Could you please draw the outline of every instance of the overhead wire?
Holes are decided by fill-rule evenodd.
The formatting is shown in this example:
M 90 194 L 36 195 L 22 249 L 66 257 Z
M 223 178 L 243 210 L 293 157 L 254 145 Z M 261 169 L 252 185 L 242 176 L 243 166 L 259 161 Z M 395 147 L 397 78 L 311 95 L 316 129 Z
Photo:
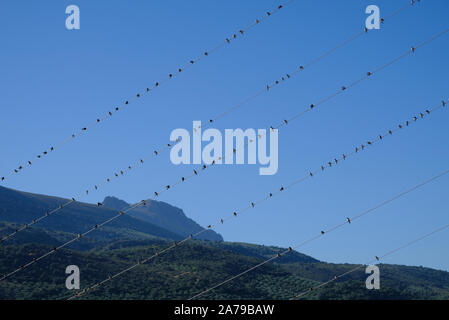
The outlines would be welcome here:
M 323 237 L 328 234 L 354 222 L 355 221 L 396 200 L 438 179 L 448 174 L 449 170 L 446 170 L 442 172 L 398 194 L 393 197 L 378 204 L 366 210 L 359 214 L 352 217 L 346 217 L 344 221 L 333 226 L 327 229 L 323 229 L 318 233 L 310 238 L 277 254 L 263 261 L 258 264 L 239 273 L 193 296 L 188 300 L 193 300 L 234 280 L 248 273 L 265 265 L 270 262 L 280 258 L 310 243 Z
M 441 105 L 432 108 L 428 108 L 417 116 L 414 116 L 410 121 L 406 120 L 407 125 L 398 124 L 398 127 L 389 130 L 384 134 L 379 135 L 374 139 L 368 141 L 364 144 L 358 145 L 353 151 L 343 154 L 339 157 L 335 157 L 324 166 L 322 165 L 314 171 L 310 171 L 305 175 L 284 186 L 282 186 L 277 190 L 271 192 L 262 198 L 256 201 L 251 201 L 248 206 L 234 212 L 228 216 L 220 219 L 218 223 L 208 225 L 207 228 L 189 236 L 179 242 L 174 242 L 174 243 L 146 258 L 115 274 L 94 285 L 82 290 L 69 298 L 70 299 L 76 299 L 88 293 L 102 285 L 111 281 L 119 276 L 132 270 L 145 263 L 178 246 L 219 225 L 223 224 L 229 220 L 239 216 L 245 212 L 255 207 L 294 186 L 325 171 L 327 167 L 332 167 L 354 155 L 360 153 L 378 142 L 383 141 L 385 137 L 392 136 L 395 132 L 411 125 L 411 123 L 425 118 L 424 112 L 427 116 L 428 115 L 446 106 L 446 101 L 442 101 Z M 264 263 L 245 272 L 246 273 L 267 263 L 276 258 L 272 257 Z M 449 172 L 448 170 L 445 174 Z
M 15 229 L 10 233 L 0 237 L 0 244 L 44 219 L 57 213 L 63 209 L 82 199 L 88 195 L 88 194 L 96 191 L 104 185 L 109 183 L 114 179 L 119 177 L 139 166 L 144 164 L 151 157 L 160 155 L 162 151 L 168 150 L 172 147 L 172 143 L 170 142 L 163 147 L 153 151 L 149 157 L 141 158 L 125 167 L 120 170 L 115 171 L 114 174 L 107 178 L 102 182 L 94 185 L 77 195 L 73 196 L 70 200 L 54 209 L 46 211 L 43 215 Z M 205 126 L 202 126 L 203 129 L 207 127 L 220 118 L 226 115 L 266 92 L 271 88 L 290 78 L 297 73 L 300 72 L 321 60 L 340 48 L 348 44 L 367 32 L 366 28 L 364 31 L 358 33 L 332 48 L 321 55 L 302 66 L 293 72 L 287 74 L 279 80 L 275 80 L 267 86 L 268 90 L 265 88 L 255 94 L 240 102 L 214 118 L 209 120 Z M 313 104 L 306 110 L 288 120 L 291 121 L 298 117 L 303 113 L 310 111 L 313 107 L 323 103 L 329 100 L 340 93 L 340 91 L 315 104 Z M 391 17 L 395 16 L 415 3 L 411 2 L 384 18 L 383 21 L 389 20 Z M 348 88 L 355 85 L 366 78 L 365 76 L 364 78 L 353 83 Z M 199 126 L 192 129 L 195 131 L 202 128 Z M 385 68 L 385 65 L 380 69 L 377 72 Z M 395 62 L 389 62 L 388 65 L 394 63 Z M 275 128 L 279 128 L 282 124 Z
M 125 213 L 153 199 L 153 196 L 145 200 L 144 200 L 122 212 L 107 220 L 99 225 L 96 225 L 83 234 L 79 234 L 77 237 L 62 244 L 61 246 L 53 248 L 48 254 L 44 254 L 43 258 L 72 243 L 86 235 L 109 223 L 113 221 Z M 0 280 L 0 282 L 34 264 L 42 258 L 37 258 L 32 261 L 3 276 Z M 449 28 L 435 36 L 434 36 L 423 42 L 424 45 L 428 44 L 449 31 Z M 160 192 L 169 190 L 173 186 L 174 186 L 185 181 L 185 177 L 182 177 L 179 181 L 172 185 L 168 185 Z M 348 89 L 368 78 L 367 75 L 349 85 Z M 396 58 L 391 62 L 389 62 L 385 65 L 391 65 L 406 56 L 401 54 L 400 59 Z M 319 103 L 320 104 L 324 103 L 337 96 L 339 94 L 334 94 Z M 214 165 L 216 161 L 215 160 L 209 165 L 204 165 L 200 168 L 203 170 L 210 166 Z M 276 128 L 279 128 L 290 123 L 285 120 Z M 212 227 L 209 224 L 208 228 L 201 230 L 196 236 L 206 231 Z M 296 120 L 303 112 L 292 117 L 289 120 Z M 385 68 L 383 66 L 371 74 L 374 74 Z M 312 103 L 311 107 L 306 109 L 306 112 L 312 110 L 314 105 Z M 189 177 L 194 176 L 199 173 L 194 169 L 194 174 Z M 252 202 L 249 207 L 253 207 L 257 204 Z M 154 197 L 158 197 L 159 193 L 155 191 Z M 294 183 L 295 184 L 302 182 L 303 178 Z M 442 108 L 447 104 L 444 100 L 443 102 Z M 419 48 L 423 46 L 422 43 L 415 48 Z M 366 147 L 362 144 L 361 149 L 362 150 Z M 347 155 L 343 155 L 344 159 L 346 159 Z M 308 175 L 313 176 L 312 171 Z M 371 145 L 371 141 L 366 144 Z M 328 164 L 332 167 L 332 162 Z M 321 169 L 324 170 L 322 165 Z M 280 191 L 284 190 L 283 187 Z M 346 88 L 342 90 L 343 92 Z M 335 159 L 336 163 L 337 159 Z
M 380 256 L 375 256 L 375 258 L 369 261 L 362 265 L 359 265 L 345 272 L 334 277 L 327 281 L 315 286 L 310 288 L 289 299 L 291 300 L 295 300 L 300 298 L 308 294 L 313 291 L 315 291 L 333 282 L 366 266 L 371 265 L 378 262 L 386 257 L 391 255 L 412 245 L 427 238 L 448 228 L 449 228 L 449 223 L 432 231 L 426 234 L 408 242 Z
M 155 82 L 152 86 L 146 88 L 131 98 L 126 100 L 122 103 L 113 107 L 102 116 L 99 117 L 87 125 L 76 131 L 66 138 L 50 146 L 44 151 L 35 156 L 34 159 L 30 159 L 16 167 L 7 174 L 0 177 L 0 182 L 6 181 L 8 177 L 22 172 L 25 168 L 33 165 L 36 161 L 44 158 L 57 149 L 73 140 L 77 137 L 84 134 L 95 126 L 110 118 L 119 111 L 124 109 L 134 102 L 138 100 L 166 82 L 174 78 L 179 74 L 188 69 L 201 60 L 218 50 L 228 45 L 236 39 L 242 37 L 250 30 L 278 12 L 283 8 L 290 4 L 295 0 L 288 0 L 266 12 L 265 15 L 256 19 L 249 25 L 233 33 L 227 38 L 211 49 L 205 51 L 200 55 L 195 58 L 190 59 L 188 63 L 177 68 L 175 72 L 170 73 L 163 79 Z

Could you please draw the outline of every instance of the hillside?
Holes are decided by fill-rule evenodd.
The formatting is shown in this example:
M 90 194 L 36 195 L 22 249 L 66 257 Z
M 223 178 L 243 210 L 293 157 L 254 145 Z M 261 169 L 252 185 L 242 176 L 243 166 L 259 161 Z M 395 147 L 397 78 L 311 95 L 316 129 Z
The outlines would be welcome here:
M 185 299 L 231 276 L 259 263 L 260 259 L 239 254 L 213 246 L 210 242 L 192 241 L 185 244 L 122 276 L 86 296 L 85 299 Z M 64 270 L 67 265 L 74 264 L 80 267 L 82 288 L 91 285 L 135 263 L 140 258 L 148 256 L 168 245 L 166 242 L 148 240 L 140 243 L 136 241 L 116 243 L 115 248 L 108 247 L 92 252 L 83 252 L 63 250 L 6 281 L 0 283 L 0 299 L 59 299 L 66 298 L 72 293 L 64 288 L 65 276 Z M 381 290 L 365 290 L 364 285 L 366 276 L 363 270 L 311 293 L 303 298 L 311 299 L 449 299 L 449 273 L 430 269 L 391 265 L 381 265 L 382 275 Z M 337 265 L 320 262 L 296 262 L 294 263 L 268 264 L 203 296 L 204 299 L 287 299 L 308 288 L 327 280 L 338 271 L 347 270 L 354 266 L 348 265 Z M 30 252 L 36 255 L 44 253 L 50 247 L 34 244 L 0 246 L 0 273 L 6 272 L 30 259 Z
M 182 210 L 161 202 L 151 202 L 143 209 L 121 217 L 109 225 L 76 242 L 0 283 L 0 299 L 61 299 L 70 295 L 65 286 L 65 268 L 72 263 L 80 268 L 82 288 L 89 286 L 134 264 L 140 259 L 150 256 L 184 237 L 189 228 L 202 228 L 185 216 Z M 194 239 L 115 279 L 109 284 L 88 295 L 85 299 L 186 299 L 211 286 L 262 262 L 286 248 L 235 242 L 209 241 Z M 296 251 L 292 252 L 203 296 L 204 299 L 288 299 L 312 286 L 322 283 L 354 267 L 349 264 L 335 264 L 325 263 Z M 62 212 L 23 232 L 0 245 L 0 274 L 7 273 L 47 252 L 53 247 L 73 238 L 75 234 L 116 214 L 118 208 L 122 209 L 130 204 L 109 196 L 102 207 L 84 203 L 75 203 Z M 365 288 L 366 273 L 362 269 L 307 295 L 304 299 L 449 299 L 449 273 L 428 268 L 381 264 L 381 289 L 372 291 Z M 64 199 L 0 188 L 0 235 L 3 235 L 65 201 Z M 164 228 L 164 213 L 175 222 L 170 230 Z M 180 221 L 187 221 L 185 228 L 180 225 Z M 222 237 L 216 234 L 210 235 L 214 237 Z
M 248 243 L 234 242 L 218 242 L 211 245 L 223 250 L 228 250 L 232 252 L 246 256 L 252 257 L 260 259 L 267 259 L 280 252 L 286 249 L 282 248 L 273 246 L 257 245 Z M 301 262 L 302 263 L 319 262 L 319 261 L 309 256 L 300 253 L 294 250 L 291 254 L 287 255 L 282 259 L 277 262 L 284 264 L 287 263 Z
M 205 229 L 191 219 L 188 218 L 181 209 L 164 202 L 152 200 L 147 202 L 145 206 L 138 207 L 128 212 L 129 215 L 139 220 L 150 223 L 185 237 Z M 113 197 L 106 197 L 103 202 L 104 206 L 117 210 L 121 210 L 129 208 L 131 205 L 124 201 Z M 223 238 L 218 234 L 211 230 L 208 230 L 199 236 L 198 237 L 199 239 L 215 241 L 223 241 Z
M 12 228 L 16 228 L 21 224 L 28 223 L 34 219 L 45 214 L 45 212 L 51 210 L 68 201 L 67 199 L 18 191 L 2 187 L 0 187 L 0 222 L 6 222 L 10 229 L 3 229 L 1 234 L 9 233 Z M 106 220 L 117 214 L 117 209 L 104 206 L 99 207 L 95 205 L 81 202 L 75 202 L 53 215 L 45 219 L 35 226 L 38 228 L 76 234 L 86 231 L 93 226 Z M 144 239 L 157 237 L 178 240 L 185 238 L 186 235 L 172 231 L 153 223 L 149 220 L 136 219 L 130 215 L 123 215 L 118 219 L 105 226 L 105 227 L 90 234 L 89 237 L 95 238 L 108 241 L 126 238 L 135 239 Z M 209 240 L 222 239 L 221 236 L 214 233 L 209 233 L 210 237 L 206 235 L 207 231 L 204 238 Z M 195 230 L 202 230 L 201 226 L 197 225 Z

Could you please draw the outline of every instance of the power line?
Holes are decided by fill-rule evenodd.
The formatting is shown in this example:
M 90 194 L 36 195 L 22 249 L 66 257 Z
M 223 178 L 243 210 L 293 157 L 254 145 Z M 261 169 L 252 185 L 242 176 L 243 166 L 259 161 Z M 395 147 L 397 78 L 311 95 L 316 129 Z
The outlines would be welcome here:
M 80 129 L 56 144 L 52 145 L 44 151 L 36 156 L 33 160 L 26 161 L 26 164 L 22 164 L 18 166 L 9 173 L 9 176 L 17 174 L 27 167 L 32 165 L 35 161 L 42 159 L 63 145 L 68 143 L 77 137 L 84 134 L 92 128 L 110 118 L 119 111 L 120 111 L 126 108 L 132 103 L 138 100 L 166 82 L 172 79 L 198 62 L 218 50 L 228 45 L 236 39 L 242 37 L 250 30 L 281 10 L 283 8 L 289 5 L 294 0 L 288 0 L 269 11 L 267 11 L 265 15 L 254 20 L 254 22 L 244 28 L 240 29 L 228 37 L 210 50 L 206 50 L 200 55 L 192 59 L 187 63 L 182 66 L 178 67 L 176 71 L 168 74 L 166 77 L 159 81 L 157 81 L 151 86 L 146 88 L 142 91 L 137 93 L 133 98 L 126 100 L 121 104 L 113 107 L 109 111 L 86 126 Z M 0 183 L 6 180 L 8 175 L 0 177 Z
M 70 240 L 58 247 L 52 248 L 54 249 L 42 257 L 45 257 L 61 248 L 62 248 L 79 239 L 83 236 L 98 229 L 98 228 L 113 221 L 123 214 L 134 208 L 144 204 L 154 198 L 152 197 L 145 200 L 143 200 L 134 206 L 129 208 L 125 212 L 121 212 L 112 218 L 99 225 L 96 225 L 83 234 L 79 234 L 76 238 Z M 39 261 L 40 257 L 22 266 L 10 273 L 0 278 L 0 281 L 2 281 Z M 285 120 L 277 127 L 279 128 L 287 124 L 291 121 L 296 119 L 304 113 L 313 109 L 314 105 L 312 103 L 311 107 L 306 109 L 306 111 L 295 115 L 288 120 L 290 121 Z M 449 31 L 449 28 L 442 32 L 441 32 L 436 36 L 430 38 L 418 46 L 416 48 L 424 46 L 424 44 L 428 44 L 436 39 L 440 36 Z M 179 181 L 172 185 L 167 185 L 162 191 L 168 190 L 172 187 L 185 181 L 186 177 L 182 177 Z M 397 58 L 378 69 L 379 71 L 403 58 L 406 55 L 402 54 L 399 59 Z M 349 85 L 348 89 L 368 78 L 367 75 Z M 321 104 L 337 96 L 340 91 L 319 102 Z M 203 170 L 210 166 L 215 164 L 215 160 L 209 166 L 204 164 L 201 168 Z M 379 140 L 382 140 L 381 135 L 377 140 L 372 142 L 368 141 L 367 146 Z M 443 101 L 441 106 L 437 107 L 440 108 L 446 106 L 446 101 Z M 203 229 L 201 233 L 211 228 L 210 224 L 207 229 Z M 361 144 L 360 148 L 363 150 L 366 146 Z M 195 169 L 194 174 L 189 177 L 199 174 Z M 154 195 L 156 198 L 159 194 L 159 192 L 155 192 Z M 342 155 L 344 161 L 348 155 Z M 251 207 L 255 207 L 256 203 L 251 203 Z M 303 179 L 294 183 L 295 185 L 305 179 Z M 358 148 L 356 148 L 354 153 L 358 153 Z M 310 172 L 309 174 L 311 178 L 314 174 Z M 334 159 L 335 163 L 337 164 L 339 160 Z M 325 167 L 321 166 L 321 171 L 323 171 Z M 430 114 L 430 109 L 425 111 Z M 420 117 L 424 119 L 424 114 Z M 399 130 L 403 126 L 399 125 Z M 328 166 L 332 166 L 331 161 Z M 280 191 L 285 190 L 282 187 Z M 377 73 L 378 71 L 376 71 L 371 74 Z M 221 160 L 220 156 L 217 160 Z M 413 47 L 413 53 L 415 48 Z M 72 201 L 76 201 L 73 198 Z
M 83 233 L 78 234 L 77 236 L 52 249 L 46 253 L 39 257 L 34 259 L 26 264 L 22 265 L 18 268 L 11 272 L 4 275 L 0 278 L 0 282 L 3 281 L 17 273 L 33 265 L 48 256 L 67 246 L 72 243 L 81 239 L 92 232 L 99 229 L 117 219 L 121 216 L 136 208 L 146 204 L 146 202 L 150 201 L 156 198 L 161 194 L 184 182 L 188 179 L 200 174 L 200 172 L 211 166 L 215 164 L 215 160 L 211 165 L 203 165 L 198 169 L 194 169 L 192 174 L 188 176 L 184 176 L 178 181 L 170 185 L 168 185 L 159 191 L 154 193 L 154 195 L 131 206 L 125 210 L 120 211 L 115 215 L 99 224 L 94 225 L 88 230 Z
M 328 229 L 324 229 L 314 236 L 306 240 L 295 246 L 290 247 L 286 250 L 271 257 L 252 267 L 217 284 L 205 290 L 190 298 L 189 300 L 195 299 L 209 292 L 246 274 L 254 270 L 295 250 L 303 246 L 321 238 L 330 233 L 365 216 L 382 207 L 414 191 L 448 174 L 449 170 L 447 170 L 401 193 L 387 200 L 382 202 L 375 206 L 369 209 L 364 211 L 358 215 L 351 217 L 347 217 L 344 222 L 337 224 L 332 227 Z
M 206 125 L 195 127 L 194 131 L 210 126 L 212 123 L 230 113 L 239 108 L 256 97 L 264 93 L 269 91 L 273 88 L 287 80 L 298 73 L 315 64 L 339 49 L 349 44 L 368 32 L 369 30 L 365 27 L 363 30 L 356 33 L 332 48 L 303 65 L 301 65 L 295 70 L 289 73 L 287 73 L 279 79 L 272 82 L 266 85 L 264 89 L 260 90 L 259 92 L 238 104 L 226 110 L 212 119 L 207 120 Z M 406 5 L 400 8 L 394 12 L 381 19 L 382 23 L 392 18 L 400 13 L 409 7 L 414 5 L 414 4 L 419 1 L 413 0 Z
M 318 289 L 323 287 L 330 283 L 331 283 L 341 278 L 362 268 L 368 265 L 372 265 L 372 264 L 377 262 L 392 254 L 397 252 L 418 242 L 437 233 L 449 228 L 449 224 L 438 228 L 403 245 L 392 250 L 386 253 L 381 256 L 374 256 L 376 258 L 362 265 L 360 265 L 335 277 L 319 285 L 312 287 L 305 291 L 291 298 L 290 300 L 295 300 L 306 295 L 311 292 Z
M 123 175 L 135 168 L 145 163 L 150 157 L 141 158 L 121 170 L 116 171 L 113 176 L 107 178 L 101 183 L 96 184 L 79 195 L 72 197 L 72 199 L 66 203 L 61 205 L 53 210 L 47 212 L 40 217 L 16 229 L 12 233 L 7 234 L 0 238 L 0 243 L 4 242 L 18 233 L 25 230 L 44 219 L 55 214 L 66 207 L 83 198 L 89 194 L 89 192 L 94 192 L 102 186 Z M 346 40 L 304 65 L 299 67 L 298 69 L 291 73 L 287 73 L 284 77 L 267 85 L 268 90 L 265 88 L 257 93 L 240 102 L 214 118 L 209 120 L 207 124 L 203 128 L 208 126 L 218 119 L 239 108 L 245 104 L 268 91 L 273 87 L 290 78 L 297 73 L 302 71 L 306 68 L 319 61 L 333 52 L 353 41 L 367 32 L 364 30 Z M 317 103 L 310 106 L 307 110 L 295 115 L 287 121 L 292 121 L 315 107 L 331 99 L 340 93 L 340 90 L 337 94 L 333 94 Z M 169 143 L 161 149 L 154 150 L 151 157 L 158 156 L 161 152 L 170 148 L 173 144 Z M 388 15 L 384 20 L 385 21 L 401 12 L 414 3 L 413 1 L 411 3 L 401 8 L 392 14 Z M 368 77 L 364 77 L 356 81 L 347 88 L 351 87 Z M 278 128 L 285 124 L 287 120 L 285 120 L 275 128 Z M 201 128 L 201 125 L 193 129 L 195 131 Z M 386 64 L 380 69 L 377 72 L 385 68 Z M 387 65 L 394 63 L 390 61 Z
M 400 125 L 393 129 L 388 130 L 385 134 L 378 135 L 375 139 L 369 141 L 365 144 L 358 146 L 352 151 L 333 159 L 324 166 L 320 166 L 320 168 L 313 171 L 309 171 L 309 173 L 285 186 L 281 186 L 277 191 L 270 192 L 264 197 L 257 201 L 253 201 L 246 207 L 234 212 L 227 217 L 219 219 L 219 223 L 208 225 L 207 229 L 204 229 L 197 233 L 189 236 L 179 242 L 177 242 L 125 269 L 112 276 L 85 289 L 70 297 L 69 299 L 73 299 L 78 298 L 123 274 L 128 272 L 170 250 L 176 247 L 221 224 L 223 224 L 229 220 L 240 215 L 290 188 L 316 175 L 325 171 L 327 167 L 332 167 L 351 156 L 361 152 L 378 142 L 383 141 L 385 137 L 392 136 L 394 132 L 395 132 L 411 125 L 411 123 L 425 118 L 425 115 L 429 115 L 433 112 L 445 107 L 446 103 L 444 100 L 442 104 L 436 107 L 425 110 L 425 113 L 421 113 L 417 116 L 413 117 L 411 121 L 406 121 L 404 125 Z M 240 276 L 265 264 L 276 258 L 272 257 L 265 262 L 253 268 L 238 276 Z M 230 281 L 236 278 L 236 277 L 229 280 Z
M 367 32 L 369 30 L 365 28 L 364 30 L 355 34 L 346 40 L 310 61 L 291 74 L 287 74 L 279 80 L 276 80 L 266 85 L 266 89 L 261 90 L 255 94 L 221 113 L 214 118 L 208 120 L 210 125 L 213 122 L 221 118 L 264 93 L 275 86 L 287 79 L 294 74 L 307 68 L 328 56 L 335 51 L 345 46 Z M 277 12 L 282 8 L 289 4 L 294 0 L 290 0 L 268 13 L 262 19 L 256 19 L 255 23 L 246 28 L 244 32 L 235 33 L 231 38 L 227 38 L 225 42 L 228 43 L 233 39 L 247 31 L 268 17 Z M 83 133 L 93 126 L 111 117 L 116 112 L 120 110 L 120 107 L 115 107 L 112 112 L 110 110 L 108 113 L 103 119 L 98 119 L 89 126 L 82 128 L 77 134 L 72 134 L 71 138 L 65 140 L 60 145 L 67 143 L 80 134 Z M 390 19 L 416 3 L 416 0 L 412 0 L 410 3 L 402 7 L 386 17 L 381 19 L 382 23 Z M 152 88 L 147 88 L 142 94 L 138 93 L 133 101 L 137 99 L 160 85 L 163 81 L 155 83 Z M 18 174 L 26 166 L 20 165 L 9 174 Z M 189 65 L 187 65 L 183 68 L 178 69 L 178 73 L 190 67 L 195 61 L 195 60 L 191 60 Z M 169 144 L 154 151 L 156 155 L 162 151 L 166 150 Z M 36 159 L 40 159 L 49 153 L 48 151 L 44 151 L 43 153 L 38 155 Z M 211 50 L 207 53 L 210 53 L 225 45 L 224 41 L 222 44 Z M 1 183 L 7 179 L 4 175 L 0 180 Z M 130 101 L 126 101 L 121 107 L 127 106 Z M 170 74 L 168 78 L 165 79 L 165 81 L 172 78 L 174 74 Z M 55 147 L 50 147 L 50 152 L 54 151 Z M 200 56 L 196 61 L 201 60 L 204 56 Z M 28 165 L 32 165 L 32 161 L 27 161 Z M 194 130 L 201 129 L 199 128 L 194 128 Z

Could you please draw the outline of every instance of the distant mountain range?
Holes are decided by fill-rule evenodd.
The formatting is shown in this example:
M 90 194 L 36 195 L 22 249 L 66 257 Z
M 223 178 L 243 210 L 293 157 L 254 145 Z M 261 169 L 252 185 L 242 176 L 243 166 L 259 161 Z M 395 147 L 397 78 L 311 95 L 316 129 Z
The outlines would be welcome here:
M 157 201 L 148 201 L 146 205 L 135 209 L 102 228 L 91 234 L 93 238 L 102 239 L 107 241 L 121 239 L 125 234 L 132 239 L 145 239 L 157 237 L 167 239 L 179 240 L 204 229 L 192 220 L 186 217 L 182 210 L 165 203 Z M 56 214 L 45 219 L 35 227 L 44 229 L 72 233 L 81 233 L 117 214 L 118 211 L 129 207 L 128 203 L 113 197 L 106 197 L 102 206 L 79 202 L 74 203 L 66 207 Z M 0 186 L 0 221 L 19 224 L 25 224 L 69 201 L 68 199 L 29 193 L 6 188 Z M 224 241 L 220 235 L 211 230 L 207 231 L 200 235 L 199 239 L 215 241 Z
M 164 202 L 151 200 L 144 205 L 138 207 L 128 212 L 127 214 L 136 219 L 147 222 L 175 233 L 184 237 L 194 234 L 204 229 L 204 228 L 191 219 L 185 216 L 184 212 L 180 209 Z M 103 205 L 111 209 L 120 210 L 128 209 L 131 205 L 122 200 L 112 197 L 106 197 L 103 202 Z M 222 236 L 211 230 L 208 230 L 198 236 L 198 239 L 217 241 L 223 241 Z
M 140 259 L 150 256 L 192 233 L 204 229 L 185 215 L 182 210 L 163 202 L 151 201 L 139 209 L 135 209 L 110 224 L 77 241 L 0 283 L 0 299 L 61 299 L 73 295 L 65 287 L 65 267 L 73 264 L 79 266 L 81 273 L 81 287 L 85 288 L 136 263 Z M 186 299 L 213 285 L 245 270 L 286 249 L 277 247 L 224 241 L 220 235 L 208 230 L 203 240 L 194 239 L 160 255 L 153 260 L 117 278 L 86 296 L 85 299 Z M 321 284 L 338 275 L 355 267 L 350 264 L 328 264 L 293 250 L 292 252 L 212 291 L 203 297 L 209 299 L 287 299 L 313 286 Z M 114 197 L 106 197 L 102 206 L 76 202 L 0 245 L 0 275 L 9 272 L 41 255 L 94 225 L 102 222 L 131 205 Z M 449 299 L 449 272 L 435 270 L 428 268 L 381 264 L 381 290 L 366 290 L 365 285 L 366 275 L 363 268 L 320 289 L 309 293 L 304 299 Z M 66 199 L 28 193 L 0 187 L 0 237 L 67 201 Z

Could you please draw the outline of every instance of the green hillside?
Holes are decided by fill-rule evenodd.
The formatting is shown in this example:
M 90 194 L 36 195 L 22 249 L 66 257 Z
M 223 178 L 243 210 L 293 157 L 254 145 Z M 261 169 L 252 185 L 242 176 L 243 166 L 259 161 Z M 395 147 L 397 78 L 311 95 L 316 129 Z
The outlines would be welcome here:
M 16 223 L 9 232 L 5 228 L 0 235 L 4 235 L 23 224 L 28 223 L 50 211 L 69 201 L 70 200 L 66 199 L 24 192 L 2 187 L 0 187 L 0 221 L 9 223 L 9 227 Z M 86 231 L 95 225 L 103 222 L 118 214 L 118 209 L 79 202 L 75 202 L 41 221 L 36 227 L 48 230 L 59 231 L 75 234 L 81 233 Z M 124 234 L 136 239 L 144 239 L 157 237 L 178 240 L 185 238 L 185 234 L 178 233 L 174 230 L 170 230 L 150 222 L 134 218 L 131 215 L 125 214 L 107 225 L 106 227 L 92 233 L 89 237 L 110 241 L 122 239 Z M 221 236 L 209 231 L 212 240 L 222 240 Z M 196 232 L 203 229 L 197 224 L 191 233 Z
M 186 228 L 202 228 L 183 214 L 182 210 L 162 203 L 154 203 L 154 206 L 138 211 L 135 217 L 126 215 L 59 251 L 5 280 L 0 282 L 0 299 L 64 299 L 75 293 L 65 288 L 65 270 L 68 265 L 76 265 L 80 268 L 82 289 L 90 286 L 134 264 L 141 259 L 152 255 L 182 238 L 187 230 L 181 227 L 180 222 L 189 221 Z M 88 299 L 186 299 L 285 250 L 285 248 L 244 243 L 193 239 L 132 270 L 84 297 Z M 311 287 L 323 283 L 355 266 L 347 264 L 329 264 L 297 252 L 292 252 L 221 287 L 204 295 L 203 299 L 288 299 Z M 391 265 L 381 265 L 381 290 L 366 290 L 365 284 L 366 275 L 363 268 L 320 289 L 309 293 L 304 299 L 449 299 L 449 273 L 428 268 Z M 114 209 L 82 203 L 75 203 L 59 214 L 52 216 L 0 244 L 0 275 L 8 273 L 42 255 L 92 226 L 116 214 Z M 0 187 L 0 235 L 5 235 L 51 208 L 67 200 L 53 197 L 31 194 Z M 177 227 L 170 230 L 161 226 L 168 225 L 163 212 L 169 212 L 168 217 L 177 221 Z M 108 202 L 111 207 L 127 204 L 111 197 Z M 211 233 L 211 239 L 221 239 L 220 235 Z
M 211 243 L 202 241 L 194 241 L 184 244 L 166 253 L 128 273 L 84 297 L 88 299 L 186 299 L 216 283 L 259 263 L 261 259 L 218 248 Z M 86 287 L 106 278 L 171 243 L 159 240 L 142 242 L 130 241 L 121 241 L 98 250 L 86 252 L 62 250 L 29 268 L 0 283 L 0 299 L 58 299 L 67 298 L 71 293 L 65 287 L 65 267 L 74 264 L 80 267 L 82 287 Z M 364 284 L 366 276 L 363 269 L 346 278 L 341 279 L 317 291 L 313 291 L 304 298 L 313 299 L 449 299 L 449 273 L 425 268 L 390 265 L 381 265 L 381 290 L 366 290 Z M 312 261 L 302 262 L 268 264 L 202 297 L 209 299 L 288 299 L 300 292 L 329 279 L 338 272 L 350 269 L 353 265 L 338 265 Z M 46 252 L 49 246 L 31 244 L 0 246 L 0 273 L 5 273 L 30 260 L 30 252 L 36 256 Z M 265 252 L 265 248 L 261 247 L 261 254 Z

